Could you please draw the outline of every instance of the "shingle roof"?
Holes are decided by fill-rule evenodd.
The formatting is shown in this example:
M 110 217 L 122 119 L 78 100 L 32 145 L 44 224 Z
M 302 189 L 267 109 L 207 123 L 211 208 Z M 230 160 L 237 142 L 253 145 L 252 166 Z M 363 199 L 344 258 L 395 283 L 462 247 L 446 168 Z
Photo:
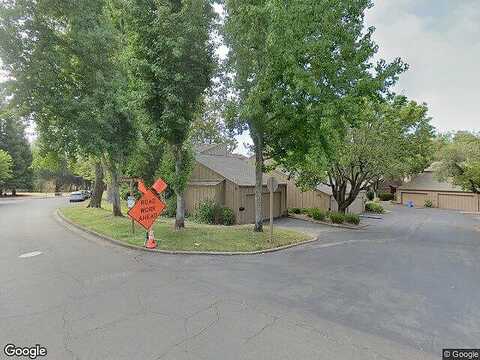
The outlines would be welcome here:
M 330 186 L 323 184 L 319 184 L 316 188 L 316 190 L 327 194 L 332 196 L 333 192 Z
M 416 176 L 410 181 L 402 185 L 397 189 L 404 190 L 421 190 L 428 191 L 426 190 L 437 191 L 447 191 L 464 192 L 462 188 L 451 183 L 446 181 L 438 181 L 434 176 L 434 174 L 431 168 L 427 168 L 424 172 L 417 176 Z
M 197 153 L 196 158 L 198 162 L 236 184 L 242 186 L 255 186 L 255 167 L 246 161 L 239 158 L 238 157 L 226 156 L 206 155 Z M 268 176 L 264 173 L 263 180 L 263 184 L 266 185 Z M 286 182 L 279 179 L 279 184 L 285 184 Z
M 202 153 L 219 145 L 217 144 L 199 144 L 194 146 L 194 151 L 197 153 Z

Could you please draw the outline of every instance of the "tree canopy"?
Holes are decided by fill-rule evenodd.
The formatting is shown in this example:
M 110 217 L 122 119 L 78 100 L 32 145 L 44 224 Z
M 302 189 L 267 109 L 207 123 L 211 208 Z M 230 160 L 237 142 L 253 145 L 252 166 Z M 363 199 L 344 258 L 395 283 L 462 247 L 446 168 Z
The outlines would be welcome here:
M 299 163 L 299 176 L 298 180 L 303 186 L 312 188 L 320 183 L 324 183 L 331 187 L 334 197 L 338 204 L 339 211 L 345 211 L 362 190 L 368 190 L 376 181 L 388 179 L 402 178 L 422 171 L 430 164 L 433 154 L 432 148 L 433 128 L 430 124 L 426 105 L 407 100 L 404 96 L 398 96 L 389 101 L 383 101 L 373 102 L 366 99 L 362 107 L 362 111 L 358 113 L 353 126 L 348 127 L 345 132 L 339 132 L 333 131 L 328 134 L 329 138 L 327 145 L 333 150 L 326 153 L 320 149 L 308 154 L 306 163 Z
M 261 194 L 263 162 L 263 156 L 274 158 L 277 163 L 290 170 L 306 160 L 305 156 L 313 151 L 325 152 L 332 149 L 325 145 L 333 130 L 343 132 L 353 118 L 350 114 L 359 112 L 364 97 L 375 98 L 385 96 L 398 77 L 407 67 L 399 58 L 390 63 L 381 60 L 374 64 L 372 60 L 378 49 L 372 38 L 374 28 L 365 28 L 364 19 L 365 11 L 373 5 L 370 0 L 359 1 L 355 0 L 338 1 L 334 0 L 305 0 L 286 3 L 275 0 L 249 1 L 240 0 L 226 0 L 227 18 L 225 26 L 226 40 L 231 49 L 230 68 L 234 78 L 234 98 L 228 112 L 238 130 L 249 129 L 254 142 L 257 172 L 256 211 L 256 228 L 261 229 L 262 217 Z
M 1 196 L 3 193 L 3 189 L 2 188 L 4 183 L 12 177 L 12 173 L 13 162 L 11 157 L 6 151 L 2 150 L 0 150 L 0 190 L 2 190 L 0 194 Z
M 3 184 L 3 187 L 11 190 L 15 194 L 17 188 L 26 189 L 31 189 L 33 185 L 33 174 L 30 167 L 32 162 L 32 153 L 25 132 L 25 126 L 23 120 L 13 110 L 3 107 L 0 113 L 0 149 L 6 151 L 12 157 L 13 165 L 13 172 L 11 178 Z
M 124 0 L 126 1 L 114 1 L 116 11 L 117 25 L 124 34 L 125 46 L 123 56 L 128 64 L 130 91 L 129 98 L 137 117 L 137 122 L 145 126 L 156 136 L 163 138 L 170 147 L 175 157 L 175 174 L 180 178 L 188 167 L 184 158 L 189 151 L 187 141 L 203 94 L 210 84 L 215 65 L 213 53 L 213 45 L 210 41 L 210 36 L 213 26 L 213 11 L 209 1 L 184 0 L 185 1 Z M 184 228 L 184 182 L 177 182 L 173 184 L 177 199 L 176 228 Z
M 445 181 L 450 180 L 456 185 L 461 187 L 466 191 L 470 191 L 476 193 L 480 193 L 480 134 L 462 131 L 450 136 L 444 137 L 443 146 L 440 146 L 437 155 L 439 161 L 435 165 L 436 176 L 441 180 Z
M 0 11 L 0 49 L 4 68 L 8 71 L 10 77 L 6 84 L 7 90 L 13 97 L 11 102 L 34 120 L 46 146 L 52 151 L 72 155 L 79 153 L 83 156 L 95 156 L 98 161 L 102 160 L 111 173 L 112 187 L 117 188 L 119 165 L 123 160 L 135 135 L 131 117 L 122 100 L 127 79 L 117 58 L 119 46 L 118 35 L 113 25 L 106 1 L 88 0 L 80 2 L 58 2 L 54 0 L 46 0 L 35 2 L 11 0 Z M 114 191 L 114 213 L 121 216 L 118 191 Z

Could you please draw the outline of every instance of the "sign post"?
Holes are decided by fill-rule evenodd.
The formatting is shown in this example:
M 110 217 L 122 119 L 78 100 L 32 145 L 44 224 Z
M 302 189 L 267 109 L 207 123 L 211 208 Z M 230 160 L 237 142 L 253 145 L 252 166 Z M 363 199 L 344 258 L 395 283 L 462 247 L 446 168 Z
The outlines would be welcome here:
M 135 202 L 135 197 L 133 196 L 134 192 L 134 181 L 132 178 L 130 181 L 130 194 L 128 197 L 127 201 L 127 205 L 128 209 L 130 209 L 134 206 Z M 131 221 L 132 233 L 134 236 L 135 232 L 134 220 L 132 217 Z
M 273 242 L 273 219 L 274 215 L 273 211 L 274 203 L 274 193 L 278 188 L 278 181 L 277 179 L 273 177 L 269 177 L 267 181 L 267 188 L 269 189 L 270 195 L 270 207 L 269 205 L 270 211 L 270 242 Z
M 167 187 L 166 183 L 162 179 L 158 179 L 151 188 L 147 188 L 141 180 L 138 181 L 138 188 L 142 195 L 128 211 L 128 215 L 139 224 L 147 230 L 147 237 L 145 246 L 148 248 L 155 248 L 156 246 L 152 227 L 155 221 L 160 215 L 166 207 L 165 203 L 161 200 L 160 195 Z

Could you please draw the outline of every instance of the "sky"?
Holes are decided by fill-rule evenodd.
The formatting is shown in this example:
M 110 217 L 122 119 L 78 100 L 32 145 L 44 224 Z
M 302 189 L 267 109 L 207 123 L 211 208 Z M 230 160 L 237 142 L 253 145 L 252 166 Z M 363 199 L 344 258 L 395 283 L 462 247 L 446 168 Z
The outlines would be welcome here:
M 440 132 L 460 130 L 480 131 L 480 111 L 478 110 L 480 101 L 480 0 L 374 0 L 375 6 L 366 13 L 366 25 L 376 27 L 374 38 L 379 46 L 379 57 L 391 60 L 400 56 L 411 68 L 402 75 L 395 89 L 397 93 L 403 94 L 414 100 L 427 103 L 433 124 Z M 247 153 L 244 143 L 252 144 L 248 132 L 237 137 L 239 145 L 236 152 Z M 222 57 L 226 51 L 224 47 L 218 51 Z M 221 6 L 216 6 L 217 12 L 222 12 Z
M 411 68 L 402 75 L 395 89 L 397 93 L 402 94 L 420 103 L 425 102 L 428 106 L 433 125 L 440 131 L 471 130 L 480 131 L 480 0 L 374 0 L 375 6 L 366 13 L 366 24 L 376 28 L 374 39 L 379 46 L 379 57 L 390 60 L 400 56 Z M 238 137 L 239 146 L 237 152 L 246 153 L 246 149 L 241 145 L 245 142 L 252 143 L 247 133 Z

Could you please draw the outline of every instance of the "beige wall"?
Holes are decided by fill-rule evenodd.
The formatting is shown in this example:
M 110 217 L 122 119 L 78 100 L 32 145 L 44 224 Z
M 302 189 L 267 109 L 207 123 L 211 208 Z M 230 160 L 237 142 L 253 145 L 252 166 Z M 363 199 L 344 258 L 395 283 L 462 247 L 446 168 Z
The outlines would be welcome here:
M 398 198 L 397 198 L 400 203 L 405 204 L 411 199 L 416 207 L 424 207 L 425 200 L 430 200 L 434 207 L 448 209 L 466 211 L 480 211 L 480 197 L 477 195 L 472 193 L 454 192 L 423 191 L 406 190 L 398 190 Z
M 185 198 L 186 212 L 191 215 L 198 207 L 202 202 L 208 199 L 212 200 L 219 204 L 224 205 L 225 201 L 225 189 L 224 182 L 220 182 L 219 184 L 213 185 L 197 185 L 193 183 L 188 184 L 185 193 Z
M 244 186 L 238 188 L 238 205 L 236 209 L 237 219 L 237 224 L 249 224 L 255 222 L 255 189 L 253 186 L 243 187 Z M 286 215 L 286 204 L 287 202 L 286 185 L 281 184 L 274 194 L 274 217 L 278 217 Z M 269 191 L 264 185 L 263 190 L 262 209 L 264 220 L 269 218 L 270 205 Z M 239 211 L 241 207 L 244 211 Z
M 346 212 L 349 213 L 359 214 L 363 213 L 365 209 L 366 197 L 366 193 L 365 191 L 361 191 L 358 195 L 357 197 L 352 204 L 348 207 Z M 331 203 L 330 208 L 333 212 L 338 210 L 338 206 L 336 201 L 332 195 L 331 198 Z
M 190 178 L 190 181 L 194 182 L 195 181 L 204 181 L 223 180 L 224 178 L 220 175 L 199 163 L 197 162 L 196 162 Z
M 303 192 L 297 187 L 293 181 L 288 181 L 287 186 L 287 196 L 288 208 L 318 208 L 326 211 L 330 210 L 335 211 L 338 209 L 337 203 L 333 196 L 324 192 L 316 190 L 314 191 L 307 191 Z M 347 212 L 356 213 L 360 213 L 364 212 L 364 207 L 366 194 L 365 192 L 361 192 L 355 201 L 351 204 L 347 210 Z
M 303 192 L 298 188 L 294 185 L 289 182 L 287 186 L 287 198 L 288 208 L 318 208 L 326 210 L 329 210 L 330 206 L 330 195 L 319 191 L 309 191 Z
M 238 224 L 243 224 L 254 223 L 255 219 L 254 196 L 254 186 L 239 186 L 224 178 L 218 174 L 197 162 L 195 166 L 185 193 L 186 207 L 187 212 L 191 213 L 197 208 L 200 203 L 206 199 L 211 199 L 233 210 Z M 285 216 L 287 212 L 287 185 L 281 184 L 274 196 L 274 217 Z M 263 212 L 264 218 L 269 218 L 269 193 L 267 187 L 263 186 Z M 214 182 L 221 181 L 218 185 L 209 184 L 196 185 L 195 183 L 202 182 Z M 240 208 L 245 209 L 240 212 Z

